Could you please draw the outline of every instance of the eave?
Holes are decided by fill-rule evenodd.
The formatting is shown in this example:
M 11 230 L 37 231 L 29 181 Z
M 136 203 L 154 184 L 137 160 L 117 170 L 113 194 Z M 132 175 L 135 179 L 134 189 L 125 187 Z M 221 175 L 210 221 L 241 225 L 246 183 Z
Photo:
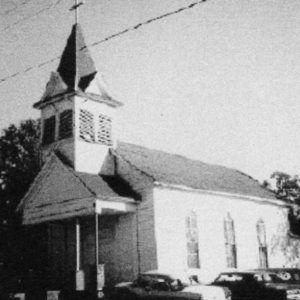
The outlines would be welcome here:
M 157 181 L 155 181 L 153 186 L 158 187 L 163 189 L 178 190 L 188 192 L 204 194 L 215 195 L 213 196 L 225 197 L 233 199 L 250 201 L 253 202 L 264 205 L 273 205 L 287 208 L 291 207 L 291 204 L 279 199 L 273 198 L 275 199 L 267 198 L 263 198 L 252 196 L 239 194 L 229 193 L 217 191 L 208 190 L 200 189 L 196 189 L 181 185 L 179 185 Z
M 44 99 L 34 103 L 33 107 L 37 109 L 41 109 L 45 107 L 46 105 L 53 104 L 57 102 L 61 101 L 69 97 L 75 96 L 76 95 L 81 97 L 86 98 L 95 102 L 108 104 L 106 105 L 113 107 L 118 107 L 123 106 L 123 103 L 112 98 L 108 96 L 107 97 L 103 97 L 99 95 L 90 93 L 86 93 L 81 91 L 67 91 L 67 92 L 55 95 L 55 96 Z

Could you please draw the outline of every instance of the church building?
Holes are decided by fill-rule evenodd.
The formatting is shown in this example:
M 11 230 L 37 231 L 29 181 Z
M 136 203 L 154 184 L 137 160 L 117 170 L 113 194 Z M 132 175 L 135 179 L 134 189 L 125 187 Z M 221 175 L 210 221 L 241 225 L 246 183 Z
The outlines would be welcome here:
M 23 224 L 29 228 L 43 224 L 47 227 L 47 289 L 52 290 L 70 289 L 75 290 L 100 290 L 103 286 L 134 279 L 138 273 L 155 269 L 179 271 L 198 269 L 206 276 L 213 276 L 226 268 L 247 268 L 295 266 L 299 264 L 299 241 L 289 234 L 288 204 L 275 198 L 274 194 L 260 185 L 258 181 L 234 169 L 205 163 L 180 156 L 119 141 L 116 126 L 118 108 L 123 104 L 108 93 L 86 45 L 80 25 L 74 24 L 56 71 L 52 73 L 41 100 L 33 105 L 41 111 L 41 170 L 19 205 Z

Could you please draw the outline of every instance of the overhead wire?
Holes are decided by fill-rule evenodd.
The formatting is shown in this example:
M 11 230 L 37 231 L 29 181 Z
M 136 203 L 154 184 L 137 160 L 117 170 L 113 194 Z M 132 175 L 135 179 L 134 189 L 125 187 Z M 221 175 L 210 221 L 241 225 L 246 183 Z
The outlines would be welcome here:
M 21 7 L 25 5 L 26 5 L 32 1 L 33 0 L 23 0 L 23 2 L 22 2 L 18 5 L 17 5 L 13 8 L 7 10 L 0 14 L 0 16 L 3 16 L 8 15 L 17 10 Z
M 111 35 L 99 41 L 97 41 L 87 46 L 88 47 L 92 47 L 98 45 L 111 39 L 119 36 L 130 31 L 137 30 L 139 27 L 150 24 L 151 23 L 170 16 L 192 8 L 195 6 L 207 1 L 208 0 L 201 0 L 192 3 L 184 7 L 182 7 L 174 11 L 169 12 L 153 18 L 147 20 L 143 22 L 137 24 L 133 26 L 121 31 Z
M 59 5 L 62 1 L 63 0 L 57 0 L 56 2 L 52 3 L 45 8 L 42 9 L 37 12 L 33 15 L 31 15 L 27 18 L 22 18 L 24 19 L 20 20 L 17 22 L 6 27 L 8 29 L 11 27 L 29 19 L 34 17 L 51 8 L 52 9 Z M 13 78 L 19 75 L 24 74 L 37 67 L 40 67 L 44 65 L 45 63 L 41 63 L 36 66 L 32 66 L 28 67 L 22 71 L 20 72 L 16 72 L 4 78 Z M 22 5 L 28 4 L 28 3 L 33 0 L 29 0 L 21 3 L 18 7 L 19 7 Z M 46 63 L 50 63 L 54 60 L 52 58 L 50 61 L 49 59 Z M 5 31 L 6 30 L 5 28 L 1 31 Z M 56 57 L 55 59 L 57 59 Z M 0 82 L 1 84 L 1 80 Z
M 93 47 L 108 41 L 112 39 L 120 36 L 131 31 L 137 30 L 141 27 L 162 19 L 182 12 L 190 9 L 207 1 L 208 0 L 201 0 L 190 3 L 189 5 L 188 5 L 167 13 L 158 16 L 139 23 L 133 26 L 127 28 L 123 30 L 108 36 L 105 38 L 101 40 L 92 43 L 79 49 L 79 52 L 83 50 L 87 47 Z M 61 55 L 60 55 L 45 61 L 34 66 L 31 66 L 26 69 L 22 71 L 17 72 L 7 76 L 0 79 L 0 84 L 8 80 L 17 76 L 22 75 L 34 69 L 40 68 L 57 60 L 61 58 Z M 63 0 L 57 0 L 57 2 L 53 5 L 56 6 Z
M 10 29 L 11 28 L 23 22 L 38 16 L 39 15 L 44 12 L 48 10 L 56 7 L 62 0 L 58 0 L 54 3 L 52 3 L 33 14 L 25 17 L 13 23 L 8 25 L 0 30 L 0 33 Z

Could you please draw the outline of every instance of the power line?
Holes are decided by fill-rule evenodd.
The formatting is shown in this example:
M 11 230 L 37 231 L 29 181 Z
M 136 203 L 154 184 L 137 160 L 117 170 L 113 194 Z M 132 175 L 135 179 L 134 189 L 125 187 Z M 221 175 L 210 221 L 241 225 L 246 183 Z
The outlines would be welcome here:
M 8 25 L 1 30 L 0 29 L 0 33 L 10 29 L 11 28 L 23 22 L 33 18 L 48 10 L 56 7 L 62 0 L 57 0 L 54 4 L 52 3 L 46 7 L 41 9 L 35 13 L 31 15 L 25 17 L 9 25 Z M 22 5 L 25 5 L 25 2 L 23 2 L 24 4 Z M 28 3 L 27 1 L 26 3 Z
M 142 26 L 147 25 L 151 23 L 170 16 L 173 15 L 177 14 L 181 12 L 192 8 L 195 6 L 207 1 L 208 0 L 199 0 L 201 1 L 197 1 L 190 4 L 188 6 L 182 7 L 174 11 L 166 13 L 161 15 L 147 20 L 143 22 L 137 24 L 124 30 L 117 33 L 111 35 L 101 40 L 88 45 L 88 47 L 92 47 L 98 45 L 111 39 L 119 36 L 130 31 L 136 30 Z
M 111 35 L 101 40 L 95 42 L 80 49 L 78 50 L 81 51 L 87 47 L 93 47 L 97 45 L 101 44 L 119 36 L 120 36 L 128 32 L 136 30 L 143 26 L 148 25 L 151 23 L 162 19 L 182 12 L 186 10 L 188 10 L 207 1 L 208 0 L 200 0 L 192 3 L 186 6 L 180 8 L 174 11 L 169 12 L 156 17 L 152 18 L 128 28 Z M 61 58 L 61 55 L 60 55 L 53 58 L 38 64 L 34 66 L 31 66 L 26 69 L 7 76 L 0 79 L 0 84 L 8 80 L 17 76 L 22 75 L 34 69 L 40 68 Z M 62 0 L 57 0 L 56 4 L 54 6 L 58 5 Z
M 27 4 L 33 0 L 24 0 L 24 1 L 20 3 L 21 4 L 14 6 L 16 7 L 7 10 L 0 14 L 2 16 L 8 15 L 15 11 L 21 7 Z

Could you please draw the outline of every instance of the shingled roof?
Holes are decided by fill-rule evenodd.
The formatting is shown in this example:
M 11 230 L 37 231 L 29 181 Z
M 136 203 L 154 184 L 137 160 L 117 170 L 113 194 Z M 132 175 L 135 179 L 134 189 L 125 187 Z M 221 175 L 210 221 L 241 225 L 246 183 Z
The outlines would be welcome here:
M 167 153 L 162 151 L 149 149 L 144 147 L 126 143 L 119 143 L 116 150 L 116 155 L 128 162 L 135 168 L 140 170 L 144 174 L 146 174 L 155 181 L 168 184 L 179 185 L 197 189 L 235 194 L 258 197 L 262 198 L 275 199 L 274 194 L 260 185 L 258 181 L 243 173 L 237 170 L 217 165 L 214 165 L 191 159 L 178 155 Z
M 237 195 L 250 196 L 275 200 L 274 194 L 260 185 L 258 181 L 237 170 L 193 160 L 182 156 L 151 149 L 132 144 L 119 142 L 117 147 L 108 158 L 116 158 L 107 160 L 113 167 L 108 175 L 91 174 L 76 172 L 63 156 L 58 152 L 53 152 L 18 207 L 18 209 L 23 211 L 23 224 L 32 224 L 52 220 L 68 218 L 76 216 L 88 215 L 94 213 L 94 203 L 96 198 L 108 201 L 119 201 L 124 202 L 136 199 L 140 189 L 156 182 L 186 187 L 213 192 L 223 192 Z

